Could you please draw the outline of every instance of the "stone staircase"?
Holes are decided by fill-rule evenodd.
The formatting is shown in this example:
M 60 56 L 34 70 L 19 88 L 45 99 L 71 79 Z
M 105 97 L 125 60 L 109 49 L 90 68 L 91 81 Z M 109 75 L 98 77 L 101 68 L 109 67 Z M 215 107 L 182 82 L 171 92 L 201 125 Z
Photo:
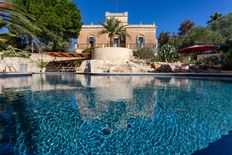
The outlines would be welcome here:
M 66 67 L 67 69 L 67 67 L 78 68 L 81 64 L 82 61 L 80 60 L 67 60 L 63 61 L 53 61 L 49 62 L 46 68 L 46 72 L 62 72 L 62 69 Z M 66 72 L 75 72 L 75 70 L 69 70 Z

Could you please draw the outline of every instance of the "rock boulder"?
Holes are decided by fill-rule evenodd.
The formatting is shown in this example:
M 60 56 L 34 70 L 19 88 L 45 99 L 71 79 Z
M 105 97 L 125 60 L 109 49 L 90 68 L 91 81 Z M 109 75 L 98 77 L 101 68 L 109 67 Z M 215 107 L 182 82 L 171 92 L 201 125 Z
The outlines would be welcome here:
M 159 72 L 163 72 L 167 73 L 168 72 L 172 72 L 172 69 L 170 65 L 168 64 L 163 64 L 158 68 L 155 70 Z
M 159 63 L 152 63 L 151 66 L 153 69 L 157 69 L 161 67 L 161 64 Z

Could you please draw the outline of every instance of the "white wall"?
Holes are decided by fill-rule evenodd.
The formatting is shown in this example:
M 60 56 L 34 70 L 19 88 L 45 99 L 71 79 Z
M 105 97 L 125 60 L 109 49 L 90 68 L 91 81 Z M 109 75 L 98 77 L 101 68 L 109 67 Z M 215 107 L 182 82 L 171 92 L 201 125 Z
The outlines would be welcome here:
M 131 60 L 133 56 L 133 52 L 132 50 L 127 48 L 113 47 L 107 47 L 103 48 L 96 48 L 91 54 L 92 58 L 91 59 L 97 60 L 101 60 L 106 61 L 113 64 L 118 63 L 126 63 L 126 62 Z

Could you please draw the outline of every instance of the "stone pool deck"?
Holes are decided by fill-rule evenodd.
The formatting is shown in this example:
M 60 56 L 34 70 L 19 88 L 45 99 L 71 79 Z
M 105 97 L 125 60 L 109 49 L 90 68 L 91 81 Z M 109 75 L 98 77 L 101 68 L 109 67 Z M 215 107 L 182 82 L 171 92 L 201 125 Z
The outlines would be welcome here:
M 96 75 L 104 76 L 113 75 L 130 76 L 161 76 L 159 75 L 166 76 L 197 76 L 201 77 L 202 76 L 219 77 L 232 77 L 232 73 L 77 73 L 75 74 L 79 74 Z
M 222 77 L 232 78 L 232 72 L 214 73 L 93 73 L 79 72 L 75 73 L 67 72 L 44 72 L 42 73 L 38 72 L 33 74 L 46 74 L 50 75 L 61 74 L 69 74 L 86 75 L 103 76 L 162 76 L 183 77 L 219 77 L 224 78 Z
M 4 78 L 13 77 L 19 77 L 28 76 L 32 76 L 33 73 L 0 73 L 0 78 Z

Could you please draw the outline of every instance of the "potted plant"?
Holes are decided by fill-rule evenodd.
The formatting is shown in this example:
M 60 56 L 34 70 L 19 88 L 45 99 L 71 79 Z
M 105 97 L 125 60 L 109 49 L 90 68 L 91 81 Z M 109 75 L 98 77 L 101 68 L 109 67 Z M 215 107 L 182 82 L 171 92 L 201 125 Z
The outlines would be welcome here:
M 37 66 L 40 68 L 40 72 L 45 72 L 45 69 L 48 63 L 48 62 L 41 60 L 37 62 Z

